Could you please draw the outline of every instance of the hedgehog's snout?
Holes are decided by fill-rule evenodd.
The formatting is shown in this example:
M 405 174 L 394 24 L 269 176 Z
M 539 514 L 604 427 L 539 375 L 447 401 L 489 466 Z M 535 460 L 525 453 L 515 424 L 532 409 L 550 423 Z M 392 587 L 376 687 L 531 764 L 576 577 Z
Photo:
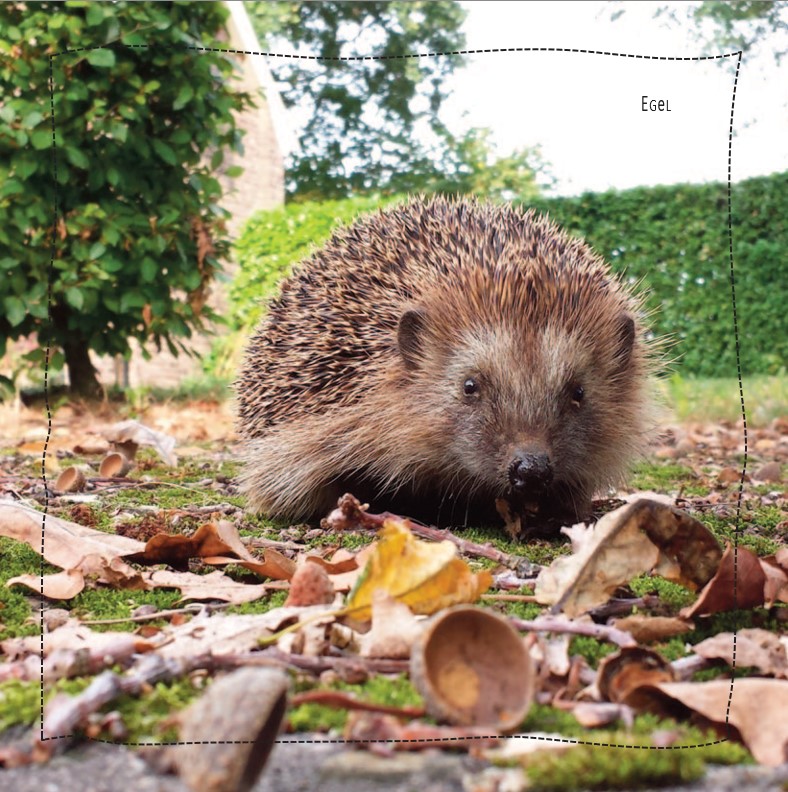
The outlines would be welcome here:
M 521 451 L 516 453 L 509 466 L 508 473 L 509 481 L 514 491 L 519 492 L 527 491 L 533 493 L 539 493 L 547 489 L 553 478 L 553 469 L 548 454 L 544 452 L 537 452 Z

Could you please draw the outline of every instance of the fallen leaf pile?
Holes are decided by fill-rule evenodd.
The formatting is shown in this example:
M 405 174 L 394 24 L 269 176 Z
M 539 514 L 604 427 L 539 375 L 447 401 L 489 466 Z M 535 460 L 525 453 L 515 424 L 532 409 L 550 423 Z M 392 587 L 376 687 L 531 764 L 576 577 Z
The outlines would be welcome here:
M 492 758 L 506 735 L 516 735 L 535 702 L 572 713 L 583 728 L 628 728 L 640 712 L 692 723 L 745 745 L 758 762 L 774 767 L 788 759 L 788 636 L 758 628 L 719 633 L 689 646 L 692 633 L 717 613 L 764 608 L 784 619 L 788 602 L 788 546 L 765 558 L 735 542 L 721 545 L 707 527 L 666 497 L 636 497 L 591 525 L 566 527 L 572 551 L 545 566 L 391 514 L 373 515 L 349 494 L 344 496 L 316 535 L 349 532 L 373 534 L 372 542 L 355 551 L 288 540 L 241 539 L 239 514 L 211 513 L 180 533 L 156 511 L 146 534 L 122 535 L 81 523 L 83 498 L 93 496 L 103 479 L 87 474 L 79 488 L 65 487 L 74 519 L 47 513 L 17 498 L 0 500 L 0 535 L 27 546 L 58 571 L 42 575 L 32 571 L 7 581 L 43 599 L 43 635 L 0 641 L 0 680 L 43 681 L 46 691 L 59 680 L 88 676 L 92 682 L 77 696 L 57 695 L 47 699 L 40 735 L 35 728 L 26 750 L 0 745 L 0 767 L 48 760 L 64 739 L 80 735 L 124 738 L 124 724 L 107 710 L 120 695 L 144 696 L 153 684 L 189 677 L 216 677 L 205 695 L 174 718 L 181 739 L 191 743 L 225 734 L 236 746 L 259 744 L 259 754 L 241 748 L 170 755 L 170 763 L 196 789 L 223 766 L 240 775 L 258 773 L 293 709 L 308 702 L 349 711 L 343 737 L 382 754 L 437 746 L 468 747 Z M 161 588 L 178 590 L 181 602 L 170 611 L 140 608 L 128 619 L 140 625 L 134 634 L 73 617 L 63 606 L 84 590 L 147 591 Z M 344 692 L 320 688 L 293 694 L 286 671 L 319 680 L 363 681 L 377 674 L 408 674 L 424 707 L 381 705 Z M 149 444 L 167 465 L 178 465 L 171 438 L 128 421 L 95 438 L 80 439 L 84 453 L 117 454 L 132 462 L 140 445 Z M 657 596 L 635 597 L 628 584 L 644 575 L 680 584 L 695 598 L 689 606 L 669 612 Z M 587 636 L 613 647 L 595 669 L 569 648 L 572 636 Z M 263 600 L 286 589 L 286 603 L 261 614 L 225 613 L 223 608 Z M 499 606 L 511 600 L 543 605 L 542 613 L 530 621 L 502 615 Z M 677 636 L 688 641 L 686 656 L 670 662 L 657 645 Z M 554 749 L 547 734 L 535 745 L 522 737 L 521 752 Z M 722 676 L 701 682 L 691 680 L 695 672 L 716 669 Z M 665 747 L 672 737 L 654 733 L 654 747 Z M 228 702 L 244 716 L 227 719 Z M 746 678 L 731 678 L 731 669 L 746 669 Z

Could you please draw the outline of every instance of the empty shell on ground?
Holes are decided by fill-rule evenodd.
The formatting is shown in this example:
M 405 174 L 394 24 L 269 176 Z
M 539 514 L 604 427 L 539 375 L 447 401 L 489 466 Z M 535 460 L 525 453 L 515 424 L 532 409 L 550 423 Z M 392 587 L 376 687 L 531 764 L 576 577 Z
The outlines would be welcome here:
M 72 466 L 64 470 L 58 477 L 55 483 L 55 490 L 59 492 L 80 492 L 85 488 L 86 482 L 86 478 L 84 472 L 78 467 Z
M 107 455 L 102 461 L 99 470 L 99 475 L 104 478 L 121 477 L 125 476 L 133 465 L 122 453 L 114 452 Z
M 490 726 L 500 731 L 514 731 L 527 714 L 533 699 L 533 673 L 530 657 L 521 637 L 505 618 L 479 608 L 464 605 L 449 609 L 432 618 L 415 644 L 411 656 L 411 680 L 423 697 L 428 712 L 440 720 L 462 725 Z

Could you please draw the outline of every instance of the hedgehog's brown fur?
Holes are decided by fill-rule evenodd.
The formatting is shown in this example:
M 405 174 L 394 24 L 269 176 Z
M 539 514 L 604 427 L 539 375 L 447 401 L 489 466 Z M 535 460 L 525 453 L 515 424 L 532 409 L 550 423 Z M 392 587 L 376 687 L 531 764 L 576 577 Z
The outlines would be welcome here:
M 466 199 L 418 199 L 362 219 L 340 231 L 289 276 L 250 343 L 238 381 L 239 432 L 245 444 L 242 486 L 253 509 L 290 518 L 314 518 L 334 506 L 338 494 L 350 490 L 380 509 L 391 508 L 395 494 L 427 518 L 451 520 L 478 506 L 483 514 L 510 492 L 511 458 L 519 449 L 536 447 L 549 457 L 554 479 L 538 499 L 574 517 L 586 515 L 592 494 L 617 482 L 646 442 L 652 414 L 647 380 L 652 358 L 642 325 L 641 303 L 588 247 L 533 212 Z M 479 393 L 466 395 L 464 382 L 473 378 Z

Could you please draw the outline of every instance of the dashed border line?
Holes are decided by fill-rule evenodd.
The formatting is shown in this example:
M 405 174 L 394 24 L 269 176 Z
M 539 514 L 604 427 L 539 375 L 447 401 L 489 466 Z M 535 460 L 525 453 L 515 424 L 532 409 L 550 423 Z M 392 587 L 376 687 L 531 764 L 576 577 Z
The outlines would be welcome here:
M 743 51 L 707 56 L 658 56 L 576 48 L 536 47 L 488 48 L 378 56 L 328 57 L 185 45 L 182 49 L 194 51 L 266 56 L 272 58 L 334 62 L 343 61 L 395 60 L 490 53 L 535 52 L 564 52 L 619 57 L 642 60 L 676 61 L 691 62 L 737 58 L 732 95 L 728 137 L 727 200 L 730 278 L 737 371 L 744 438 L 744 455 L 738 492 L 734 536 L 734 561 L 733 604 L 735 613 L 737 604 L 738 554 L 738 540 L 744 484 L 748 459 L 748 434 L 741 368 L 741 359 L 735 291 L 731 179 L 734 112 L 738 80 Z M 58 216 L 59 212 L 53 66 L 54 58 L 99 49 L 150 49 L 152 45 L 142 44 L 118 44 L 67 49 L 49 56 L 49 83 L 52 138 L 52 171 L 54 186 L 54 214 L 47 297 L 49 325 L 46 344 L 44 379 L 47 431 L 43 449 L 41 468 L 44 493 L 40 558 L 40 657 L 41 661 L 40 742 L 68 739 L 74 735 L 43 737 L 44 704 L 43 645 L 44 634 L 43 627 L 44 597 L 43 593 L 45 528 L 49 499 L 45 465 L 47 448 L 51 437 L 52 418 L 48 387 L 48 373 L 52 336 L 52 281 Z M 514 738 L 600 747 L 646 750 L 688 750 L 721 744 L 731 739 L 732 725 L 729 720 L 736 663 L 737 624 L 734 630 L 730 688 L 726 710 L 725 722 L 729 737 L 689 746 L 643 746 L 523 734 L 505 735 L 509 739 Z M 128 741 L 122 742 L 97 738 L 86 738 L 94 742 L 136 747 L 152 746 L 251 744 L 254 740 L 225 740 L 181 741 L 168 743 Z M 409 743 L 441 743 L 500 738 L 500 733 L 487 736 L 478 736 L 401 740 L 391 739 L 375 741 L 386 744 Z M 282 744 L 367 744 L 371 740 L 340 739 L 300 740 L 276 740 Z

